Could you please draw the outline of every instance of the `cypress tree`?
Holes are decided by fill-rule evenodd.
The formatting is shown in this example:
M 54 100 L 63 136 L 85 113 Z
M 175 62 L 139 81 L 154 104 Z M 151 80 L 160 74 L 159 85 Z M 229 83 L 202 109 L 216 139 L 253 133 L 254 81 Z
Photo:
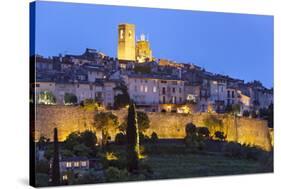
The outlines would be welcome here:
M 129 172 L 136 172 L 138 169 L 139 149 L 139 136 L 137 120 L 137 114 L 135 110 L 135 105 L 132 103 L 131 103 L 128 110 L 128 116 L 126 132 L 127 134 L 127 168 Z
M 55 185 L 59 185 L 60 183 L 60 175 L 59 158 L 59 148 L 58 137 L 58 133 L 57 128 L 54 128 L 54 150 L 52 166 L 52 184 Z

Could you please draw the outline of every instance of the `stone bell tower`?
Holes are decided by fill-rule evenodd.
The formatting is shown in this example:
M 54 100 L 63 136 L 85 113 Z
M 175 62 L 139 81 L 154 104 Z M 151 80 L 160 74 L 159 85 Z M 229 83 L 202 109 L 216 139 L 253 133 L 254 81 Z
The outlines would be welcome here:
M 120 24 L 118 27 L 118 45 L 117 56 L 119 60 L 134 61 L 136 60 L 135 51 L 135 26 L 134 24 L 130 24 L 124 23 L 126 24 Z

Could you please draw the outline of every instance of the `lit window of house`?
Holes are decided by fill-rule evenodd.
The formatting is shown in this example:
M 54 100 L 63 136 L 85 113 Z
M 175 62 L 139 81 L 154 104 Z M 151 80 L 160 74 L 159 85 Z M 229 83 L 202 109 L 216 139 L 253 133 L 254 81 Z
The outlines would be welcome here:
M 79 167 L 79 162 L 74 162 L 74 167 Z
M 87 166 L 87 162 L 86 161 L 82 161 L 81 164 L 82 167 L 86 167 Z
M 71 167 L 71 162 L 66 162 L 66 167 L 69 168 Z
M 153 92 L 156 93 L 157 91 L 157 90 L 156 86 L 153 86 Z
M 67 175 L 63 175 L 62 179 L 65 180 L 69 179 L 68 178 Z
M 140 86 L 140 91 L 143 92 L 143 85 Z
M 148 87 L 146 85 L 144 88 L 144 92 L 148 92 Z

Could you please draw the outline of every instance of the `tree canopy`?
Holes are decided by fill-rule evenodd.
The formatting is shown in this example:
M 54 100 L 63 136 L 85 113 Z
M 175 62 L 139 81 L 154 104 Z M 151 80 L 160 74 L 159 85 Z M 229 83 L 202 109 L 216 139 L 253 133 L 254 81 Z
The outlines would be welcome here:
M 41 104 L 49 105 L 57 103 L 56 102 L 56 98 L 53 94 L 52 92 L 48 91 L 43 91 L 39 93 L 38 99 L 38 103 Z
M 108 135 L 109 137 L 108 130 L 113 128 L 117 128 L 118 124 L 118 117 L 111 112 L 98 112 L 94 117 L 94 125 L 96 128 L 98 130 L 102 132 L 102 144 L 105 144 L 107 141 Z
M 67 104 L 77 104 L 77 100 L 78 102 L 76 95 L 71 93 L 65 93 L 64 98 L 64 103 Z
M 137 111 L 136 114 L 137 114 L 137 118 L 138 128 L 139 132 L 145 132 L 150 126 L 150 120 L 146 112 Z M 119 129 L 121 132 L 125 132 L 127 126 L 127 122 L 125 118 L 125 120 L 120 126 L 119 124 Z

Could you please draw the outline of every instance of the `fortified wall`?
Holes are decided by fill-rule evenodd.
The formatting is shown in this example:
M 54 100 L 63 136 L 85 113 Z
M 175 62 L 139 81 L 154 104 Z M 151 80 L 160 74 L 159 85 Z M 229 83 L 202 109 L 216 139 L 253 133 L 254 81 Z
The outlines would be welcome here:
M 94 119 L 94 112 L 88 111 L 80 107 L 72 106 L 48 106 L 40 105 L 36 107 L 35 132 L 35 140 L 38 140 L 42 135 L 51 139 L 53 138 L 53 128 L 58 127 L 59 140 L 62 141 L 66 138 L 68 134 L 74 131 L 83 131 L 87 129 L 94 130 L 95 132 Z M 215 115 L 216 118 L 222 121 L 222 127 L 208 127 L 212 135 L 216 131 L 223 131 L 227 136 L 227 141 L 234 141 L 242 144 L 246 144 L 258 146 L 266 150 L 271 150 L 272 148 L 270 131 L 267 126 L 267 122 L 263 120 L 244 118 L 239 118 L 227 115 Z M 204 120 L 210 115 L 206 113 L 189 115 L 172 113 L 148 113 L 151 125 L 145 134 L 150 136 L 152 132 L 156 132 L 159 138 L 185 138 L 185 125 L 190 122 L 192 122 L 197 126 L 204 126 Z M 113 111 L 113 113 L 117 116 L 121 124 L 127 115 L 127 110 Z M 109 133 L 113 140 L 118 131 L 117 129 L 111 128 Z

